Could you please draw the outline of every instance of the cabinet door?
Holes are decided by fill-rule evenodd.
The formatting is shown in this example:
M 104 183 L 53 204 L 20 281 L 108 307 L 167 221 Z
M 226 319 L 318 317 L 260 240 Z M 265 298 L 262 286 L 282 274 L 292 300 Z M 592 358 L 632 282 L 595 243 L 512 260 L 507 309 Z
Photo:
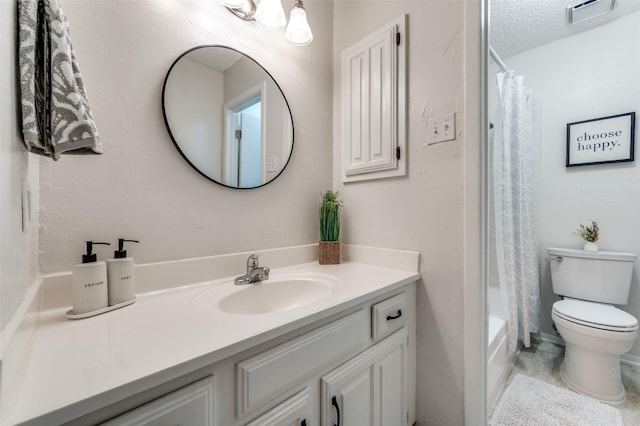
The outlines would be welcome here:
M 187 386 L 131 411 L 103 424 L 105 426 L 214 426 L 213 401 L 213 376 Z
M 333 415 L 335 419 L 334 425 L 360 425 L 365 426 L 369 425 L 374 426 L 374 420 L 373 409 L 375 404 L 373 370 L 371 365 L 362 365 L 361 368 L 353 369 L 349 372 L 348 378 L 342 385 L 337 385 L 332 397 L 331 404 L 334 411 Z
M 407 348 L 407 329 L 403 328 L 382 341 L 326 375 L 321 380 L 322 408 L 321 406 L 322 426 L 403 426 L 407 425 L 406 382 Z
M 313 426 L 310 419 L 311 413 L 310 390 L 307 388 L 266 413 L 246 426 Z
M 342 98 L 342 136 L 343 182 L 405 175 L 405 165 L 406 113 L 406 69 L 406 41 L 402 41 L 405 36 L 406 17 L 402 16 L 359 41 L 342 52 L 341 60 Z

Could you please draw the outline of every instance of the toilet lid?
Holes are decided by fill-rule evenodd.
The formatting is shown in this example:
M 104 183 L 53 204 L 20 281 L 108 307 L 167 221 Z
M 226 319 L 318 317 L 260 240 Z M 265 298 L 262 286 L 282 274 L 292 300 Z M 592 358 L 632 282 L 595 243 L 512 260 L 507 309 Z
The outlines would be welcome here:
M 565 299 L 554 303 L 553 310 L 560 316 L 570 321 L 585 325 L 591 327 L 614 331 L 635 331 L 638 327 L 638 323 L 637 319 L 628 313 L 610 305 L 587 301 L 571 299 Z

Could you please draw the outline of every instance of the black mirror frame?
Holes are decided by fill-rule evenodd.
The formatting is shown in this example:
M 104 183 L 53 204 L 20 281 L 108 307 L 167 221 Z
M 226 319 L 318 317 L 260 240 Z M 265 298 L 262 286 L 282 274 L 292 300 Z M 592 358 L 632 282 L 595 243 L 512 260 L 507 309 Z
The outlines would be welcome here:
M 221 186 L 232 189 L 249 190 L 263 187 L 277 179 L 285 170 L 292 158 L 295 142 L 295 128 L 291 108 L 287 99 L 282 89 L 273 76 L 258 62 L 250 56 L 238 50 L 228 46 L 222 45 L 198 45 L 184 52 L 176 58 L 168 70 L 163 83 L 162 92 L 162 110 L 165 126 L 175 147 L 185 161 L 195 170 L 201 175 L 207 179 Z M 227 49 L 238 53 L 249 59 L 263 70 L 269 76 L 280 92 L 287 107 L 291 121 L 291 149 L 288 157 L 286 161 L 278 174 L 268 181 L 259 186 L 249 187 L 230 186 L 209 177 L 194 165 L 180 148 L 173 134 L 169 125 L 165 105 L 165 94 L 168 78 L 176 64 L 185 56 L 198 49 L 214 47 Z

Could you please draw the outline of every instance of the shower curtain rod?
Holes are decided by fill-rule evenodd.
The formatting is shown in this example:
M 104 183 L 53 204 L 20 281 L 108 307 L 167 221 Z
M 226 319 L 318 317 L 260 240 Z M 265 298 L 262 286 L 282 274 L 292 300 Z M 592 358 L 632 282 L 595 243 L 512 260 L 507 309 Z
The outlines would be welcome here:
M 496 63 L 502 72 L 508 71 L 507 70 L 507 68 L 504 63 L 500 58 L 491 45 L 490 47 L 489 45 L 490 54 L 493 59 Z

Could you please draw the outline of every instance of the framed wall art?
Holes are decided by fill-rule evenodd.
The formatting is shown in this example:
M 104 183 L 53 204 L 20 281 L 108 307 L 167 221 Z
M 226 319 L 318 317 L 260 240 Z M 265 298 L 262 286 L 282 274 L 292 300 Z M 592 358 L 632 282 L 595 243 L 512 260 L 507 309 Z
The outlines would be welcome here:
M 634 160 L 635 112 L 631 112 L 581 121 L 567 124 L 567 146 L 566 167 L 582 166 L 607 163 L 630 162 Z

